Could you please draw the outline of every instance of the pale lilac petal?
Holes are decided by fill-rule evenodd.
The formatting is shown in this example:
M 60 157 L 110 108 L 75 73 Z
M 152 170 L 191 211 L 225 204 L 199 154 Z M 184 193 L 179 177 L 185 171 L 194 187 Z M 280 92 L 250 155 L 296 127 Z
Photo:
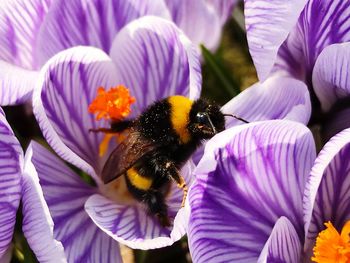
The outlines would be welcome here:
M 101 166 L 101 162 L 99 155 L 99 145 L 102 140 L 104 135 L 100 133 L 91 133 L 88 129 L 100 127 L 108 127 L 109 124 L 104 121 L 96 121 L 95 116 L 88 112 L 88 106 L 96 96 L 98 87 L 102 86 L 108 89 L 119 84 L 116 77 L 116 69 L 113 63 L 108 56 L 101 50 L 91 47 L 76 47 L 64 51 L 58 54 L 49 61 L 41 71 L 39 80 L 33 95 L 33 110 L 44 136 L 50 145 L 56 152 L 61 157 L 92 175 L 99 182 L 94 172 L 99 173 Z
M 168 207 L 168 214 L 173 223 L 173 228 L 162 227 L 157 218 L 147 213 L 145 207 L 136 201 L 131 204 L 119 204 L 114 201 L 108 199 L 99 194 L 94 195 L 88 199 L 85 205 L 86 211 L 94 222 L 105 232 L 110 236 L 119 242 L 128 246 L 134 249 L 151 249 L 169 246 L 178 240 L 186 234 L 188 219 L 188 211 L 184 208 L 180 208 L 183 195 L 183 191 L 177 188 L 175 184 L 170 187 L 169 195 L 166 199 Z M 181 171 L 181 173 L 189 187 L 193 179 L 192 173 L 194 166 L 192 163 L 188 163 Z
M 350 80 L 347 78 L 350 70 L 350 43 L 343 43 L 341 44 L 334 44 L 327 47 L 321 52 L 316 61 L 313 72 L 313 83 L 314 89 L 324 111 L 328 111 L 335 102 L 340 99 L 349 96 L 350 92 Z
M 324 230 L 324 223 L 330 221 L 339 230 L 341 230 L 345 222 L 350 219 L 350 161 L 350 129 L 346 129 L 332 138 L 324 147 L 319 154 L 312 169 L 309 179 L 306 186 L 304 201 L 304 215 L 306 238 L 306 245 L 307 251 L 311 250 L 316 237 L 320 231 Z
M 290 31 L 296 23 L 299 16 L 307 1 L 305 0 L 288 1 L 282 0 L 244 0 L 245 5 L 244 9 L 248 43 L 250 52 L 254 62 L 257 72 L 260 81 L 264 81 L 268 76 L 275 62 L 278 50 L 281 45 L 287 37 Z
M 121 78 L 121 82 L 131 89 L 136 98 L 136 109 L 141 110 L 153 102 L 162 98 L 175 94 L 188 96 L 193 99 L 199 97 L 201 89 L 201 72 L 199 59 L 195 48 L 187 38 L 173 23 L 158 17 L 153 17 L 149 16 L 141 18 L 130 23 L 116 36 L 111 49 L 111 56 L 116 65 L 117 71 Z
M 68 262 L 122 262 L 118 243 L 111 239 L 94 224 L 84 210 L 84 204 L 89 197 L 97 192 L 97 190 L 83 182 L 66 164 L 40 145 L 36 143 L 32 143 L 33 153 L 32 161 L 37 171 L 45 199 L 54 222 L 54 237 L 62 243 L 68 260 Z
M 222 112 L 236 115 L 250 122 L 262 120 L 283 119 L 291 120 L 307 124 L 311 114 L 311 105 L 309 93 L 306 85 L 302 82 L 293 78 L 277 76 L 273 76 L 268 78 L 264 83 L 257 83 L 245 90 L 222 107 Z M 228 128 L 244 123 L 228 116 L 226 122 L 226 127 Z
M 258 261 L 259 263 L 272 262 L 278 262 L 293 263 L 300 262 L 301 258 L 301 245 L 300 240 L 296 231 L 294 227 L 289 220 L 285 217 L 279 218 L 274 227 L 269 238 L 264 247 L 259 257 Z
M 155 15 L 167 18 L 170 17 L 168 11 L 163 1 L 145 0 L 73 0 L 69 1 L 61 0 L 57 0 L 52 6 L 50 10 L 50 16 L 48 16 L 39 34 L 37 53 L 38 53 L 38 58 L 41 64 L 45 63 L 50 57 L 63 50 L 75 46 L 82 45 L 98 47 L 108 53 L 115 35 L 127 24 L 133 20 L 146 15 Z
M 1 108 L 0 109 L 0 258 L 4 255 L 12 239 L 12 236 L 16 219 L 16 215 L 21 195 L 21 176 L 23 168 L 23 153 L 21 147 L 9 125 Z
M 40 185 L 38 175 L 33 164 L 32 164 L 31 160 L 33 152 L 31 144 L 26 150 L 25 164 L 22 183 L 23 191 L 22 189 L 23 221 L 22 226 L 23 232 L 31 248 L 40 262 L 67 262 L 64 252 L 62 244 L 58 241 L 54 239 L 53 228 L 53 222 Z
M 189 194 L 191 211 L 188 236 L 191 254 L 195 262 L 222 262 L 226 261 L 247 262 L 256 261 L 274 226 L 279 217 L 286 216 L 295 227 L 299 238 L 303 239 L 302 202 L 302 195 L 306 181 L 308 175 L 315 157 L 315 148 L 311 132 L 303 125 L 296 122 L 278 120 L 276 121 L 257 122 L 232 128 L 220 133 L 208 142 L 206 146 L 204 156 L 199 163 L 195 172 L 196 180 Z
M 216 12 L 220 19 L 222 25 L 223 24 L 227 21 L 226 20 L 231 16 L 234 6 L 240 1 L 237 0 L 207 0 L 207 2 L 213 5 Z
M 171 0 L 165 0 L 170 12 L 172 19 L 177 26 L 180 27 L 193 43 L 197 46 L 201 44 L 212 50 L 216 49 L 219 43 L 221 36 L 221 31 L 222 23 L 221 18 L 213 6 L 206 1 Z
M 350 14 L 350 6 L 347 1 L 339 0 L 310 0 L 301 14 L 296 28 L 290 33 L 287 40 L 288 44 L 281 53 L 283 56 L 279 63 L 284 68 L 294 71 L 301 68 L 301 72 L 299 72 L 299 76 L 304 77 L 308 82 L 311 81 L 311 75 L 316 61 L 319 55 L 325 47 L 335 43 L 341 43 L 350 41 L 350 22 L 349 18 Z
M 11 244 L 10 245 L 6 251 L 2 256 L 1 258 L 0 256 L 0 263 L 10 263 L 12 258 L 13 248 L 13 243 Z
M 13 65 L 7 62 L 0 60 L 0 91 L 1 89 L 0 98 L 0 105 L 4 106 L 22 103 L 30 99 L 33 90 L 35 86 L 36 81 L 38 77 L 38 72 L 24 69 Z
M 34 69 L 37 62 L 34 55 L 34 51 L 37 39 L 38 32 L 51 3 L 51 0 L 2 0 L 0 3 L 0 60 L 3 60 L 15 65 L 28 69 Z

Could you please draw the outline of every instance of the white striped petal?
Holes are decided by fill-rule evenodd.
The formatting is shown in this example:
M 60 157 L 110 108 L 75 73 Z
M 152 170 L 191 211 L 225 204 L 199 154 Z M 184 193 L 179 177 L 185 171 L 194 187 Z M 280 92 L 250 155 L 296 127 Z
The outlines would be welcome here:
M 58 54 L 48 61 L 41 71 L 39 80 L 33 94 L 33 110 L 44 136 L 50 145 L 56 152 L 61 157 L 85 171 L 94 177 L 99 183 L 98 175 L 102 161 L 99 155 L 99 145 L 103 138 L 104 134 L 88 132 L 90 128 L 107 127 L 109 124 L 105 121 L 96 121 L 95 116 L 88 112 L 89 104 L 93 101 L 97 94 L 97 89 L 101 86 L 107 89 L 121 84 L 116 77 L 116 69 L 113 63 L 108 56 L 102 51 L 96 48 L 90 47 L 76 47 L 64 51 Z
M 23 153 L 19 143 L 15 137 L 14 134 L 6 120 L 5 115 L 0 107 L 0 258 L 4 255 L 12 239 L 12 236 L 16 219 L 16 215 L 21 195 L 21 176 L 23 169 Z
M 327 47 L 321 52 L 316 61 L 313 73 L 313 83 L 314 89 L 324 111 L 328 111 L 339 99 L 349 96 L 350 92 L 350 80 L 348 76 L 350 69 L 350 42 L 339 44 L 334 44 Z
M 201 89 L 201 70 L 198 55 L 193 45 L 187 38 L 173 23 L 161 18 L 148 16 L 141 18 L 130 23 L 115 37 L 110 54 L 116 66 L 121 82 L 133 91 L 132 94 L 136 95 L 136 108 L 141 111 L 152 102 L 168 96 L 177 94 L 187 96 L 194 99 L 199 97 Z
M 311 132 L 303 125 L 296 122 L 286 121 L 264 121 L 238 126 L 227 130 L 217 135 L 207 143 L 203 157 L 195 170 L 196 180 L 190 192 L 189 196 L 191 211 L 188 236 L 191 254 L 195 262 L 220 261 L 252 262 L 256 261 L 276 221 L 282 216 L 286 216 L 293 224 L 300 239 L 304 236 L 302 214 L 303 210 L 302 197 L 306 181 L 315 157 L 315 148 Z
M 260 81 L 264 81 L 268 76 L 276 60 L 278 49 L 287 37 L 290 31 L 296 23 L 300 14 L 304 7 L 307 1 L 303 0 L 288 1 L 282 0 L 244 0 L 245 5 L 244 8 L 247 37 L 249 48 Z
M 306 242 L 305 246 L 307 251 L 311 251 L 318 233 L 324 229 L 324 223 L 328 221 L 332 222 L 336 229 L 341 230 L 346 221 L 350 219 L 350 202 L 349 204 L 350 195 L 350 129 L 346 129 L 335 136 L 326 144 L 319 154 L 311 171 L 309 179 L 307 183 L 304 198 L 304 215 L 306 238 Z
M 68 262 L 99 262 L 103 263 L 116 262 L 122 262 L 118 243 L 105 234 L 95 225 L 84 210 L 84 204 L 89 197 L 97 192 L 97 189 L 89 186 L 62 161 L 37 143 L 32 143 L 33 154 L 32 161 L 37 171 L 45 199 L 54 222 L 54 237 L 62 243 Z
M 212 50 L 216 49 L 219 43 L 221 36 L 222 24 L 221 17 L 216 10 L 213 5 L 209 4 L 206 0 L 200 1 L 174 0 L 165 0 L 166 4 L 169 9 L 172 19 L 177 26 L 183 30 L 188 37 L 197 47 L 201 44 Z
M 259 263 L 277 262 L 292 263 L 300 262 L 301 258 L 301 243 L 297 233 L 295 229 L 289 220 L 285 217 L 279 218 L 274 227 L 267 242 L 266 243 L 259 257 L 258 262 Z
M 222 112 L 236 115 L 250 122 L 262 120 L 283 119 L 291 120 L 307 124 L 311 114 L 311 105 L 309 93 L 306 84 L 293 78 L 280 76 L 276 74 L 276 75 L 270 77 L 263 83 L 257 83 L 242 92 L 222 107 Z M 226 127 L 228 128 L 244 123 L 228 116 L 226 119 Z
M 54 239 L 53 226 L 54 225 L 40 185 L 38 176 L 34 166 L 31 161 L 33 152 L 31 144 L 26 150 L 25 163 L 22 185 L 23 187 L 22 193 L 23 193 L 22 201 L 23 207 L 23 222 L 22 224 L 23 232 L 31 248 L 40 262 L 67 262 L 64 252 L 62 244 L 58 241 Z
M 39 75 L 40 74 L 36 71 L 27 70 L 13 65 L 7 62 L 0 60 L 0 105 L 4 106 L 8 105 L 12 105 L 22 103 L 30 99 L 32 92 L 34 88 Z
M 33 0 L 29 1 L 25 0 L 2 0 L 0 3 L 0 59 L 21 67 L 28 69 L 33 69 L 37 67 L 37 63 L 34 52 L 37 40 L 38 33 L 51 3 L 51 0 Z
M 88 199 L 85 205 L 86 211 L 94 222 L 106 233 L 117 241 L 135 249 L 151 249 L 163 247 L 171 245 L 185 235 L 187 229 L 189 209 L 180 208 L 183 196 L 183 191 L 174 184 L 172 184 L 168 195 L 165 200 L 168 206 L 168 216 L 173 223 L 173 227 L 162 227 L 156 217 L 147 213 L 146 208 L 140 203 L 129 204 L 127 205 L 118 204 L 114 201 L 108 199 L 99 194 L 94 195 Z M 193 177 L 192 173 L 194 166 L 192 162 L 188 162 L 181 171 L 181 173 L 189 187 L 192 183 Z
M 154 15 L 169 18 L 169 13 L 163 1 L 151 0 L 72 0 L 68 1 L 62 0 L 55 1 L 50 9 L 50 15 L 47 17 L 38 37 L 38 47 L 36 51 L 38 55 L 38 59 L 41 65 L 45 63 L 50 58 L 62 50 L 81 45 L 88 46 L 93 46 L 101 49 L 107 53 L 109 52 L 112 42 L 117 33 L 126 25 L 133 20 L 146 15 Z

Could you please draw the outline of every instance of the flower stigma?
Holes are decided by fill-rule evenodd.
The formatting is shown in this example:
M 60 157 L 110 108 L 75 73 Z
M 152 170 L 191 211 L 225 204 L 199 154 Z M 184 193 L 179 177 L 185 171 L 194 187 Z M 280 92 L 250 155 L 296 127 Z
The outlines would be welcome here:
M 316 240 L 316 244 L 314 248 L 313 247 L 314 256 L 311 258 L 313 262 L 324 263 L 350 263 L 350 240 L 349 236 L 350 232 L 350 219 L 343 227 L 341 233 L 339 234 L 330 221 L 325 223 L 326 229 L 320 232 Z
M 89 112 L 96 115 L 96 120 L 100 120 L 102 119 L 109 120 L 112 122 L 117 122 L 122 120 L 128 116 L 131 112 L 131 105 L 137 100 L 129 94 L 129 89 L 122 85 L 119 85 L 114 87 L 107 91 L 103 87 L 99 87 L 97 91 L 97 95 L 88 108 Z M 116 138 L 119 143 L 122 139 L 122 135 L 118 133 L 111 131 L 109 132 L 105 131 L 106 133 L 104 138 L 99 146 L 99 155 L 102 156 L 107 152 L 109 143 L 112 138 Z M 108 128 L 103 130 L 109 130 Z

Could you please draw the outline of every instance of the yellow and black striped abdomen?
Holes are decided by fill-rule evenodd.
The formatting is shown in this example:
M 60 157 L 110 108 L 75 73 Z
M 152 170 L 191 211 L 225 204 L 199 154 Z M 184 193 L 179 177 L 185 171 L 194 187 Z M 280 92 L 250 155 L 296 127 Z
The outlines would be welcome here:
M 191 140 L 191 136 L 189 131 L 187 127 L 189 123 L 189 116 L 193 101 L 186 97 L 177 95 L 175 96 L 170 96 L 168 99 L 171 108 L 170 113 L 170 120 L 173 128 L 176 133 L 179 137 L 182 144 L 186 144 L 187 143 Z
M 139 190 L 146 191 L 150 189 L 152 185 L 153 181 L 153 179 L 151 178 L 145 177 L 140 174 L 133 166 L 132 168 L 128 169 L 126 173 L 126 176 L 129 183 L 134 187 Z

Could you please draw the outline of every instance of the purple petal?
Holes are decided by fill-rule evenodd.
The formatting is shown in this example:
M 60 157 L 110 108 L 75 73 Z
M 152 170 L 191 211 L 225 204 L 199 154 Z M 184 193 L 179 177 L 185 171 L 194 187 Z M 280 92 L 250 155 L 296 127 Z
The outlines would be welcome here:
M 132 90 L 136 98 L 137 109 L 142 110 L 151 103 L 162 98 L 175 94 L 188 96 L 193 99 L 199 97 L 201 89 L 201 70 L 197 52 L 192 44 L 178 28 L 172 23 L 161 18 L 148 16 L 141 18 L 127 25 L 116 37 L 113 43 L 110 53 L 120 75 L 122 83 Z
M 207 3 L 207 1 L 198 1 L 176 0 L 165 0 L 166 3 L 170 11 L 172 19 L 177 26 L 180 27 L 193 43 L 197 46 L 201 44 L 205 45 L 209 49 L 213 50 L 217 48 L 221 37 L 221 31 L 222 23 L 221 18 L 211 4 Z
M 301 256 L 301 244 L 297 233 L 294 227 L 289 220 L 285 217 L 279 218 L 274 227 L 269 238 L 264 247 L 259 257 L 258 261 L 259 263 L 268 262 L 280 262 L 291 263 L 300 262 Z
M 91 220 L 84 210 L 84 204 L 89 197 L 97 192 L 97 189 L 91 187 L 86 184 L 63 162 L 56 157 L 37 143 L 32 143 L 33 153 L 32 161 L 37 171 L 40 181 L 45 199 L 54 222 L 54 233 L 55 239 L 59 240 L 63 245 L 68 262 L 122 262 L 118 243 L 102 232 Z
M 296 22 L 307 1 L 305 0 L 288 1 L 280 0 L 244 0 L 245 6 L 244 8 L 247 36 L 250 52 L 254 62 L 258 75 L 260 81 L 264 81 L 268 76 L 276 60 L 278 50 L 281 45 Z
M 332 138 L 324 147 L 319 154 L 312 169 L 309 179 L 306 186 L 304 201 L 304 205 L 306 241 L 305 246 L 309 252 L 313 247 L 313 243 L 318 233 L 324 229 L 324 223 L 330 220 L 337 230 L 341 230 L 346 221 L 350 219 L 350 206 L 349 202 L 350 196 L 350 165 L 348 161 L 350 154 L 350 129 L 346 129 Z
M 78 45 L 93 46 L 97 47 L 108 53 L 115 35 L 127 24 L 133 20 L 146 15 L 153 15 L 162 16 L 168 18 L 169 14 L 167 9 L 163 1 L 143 0 L 95 0 L 91 1 L 83 0 L 74 0 L 70 1 L 58 0 L 52 6 L 50 10 L 50 16 L 48 16 L 39 35 L 37 52 L 39 56 L 39 60 L 43 65 L 50 57 L 63 50 Z
M 296 122 L 286 121 L 266 121 L 231 128 L 217 135 L 207 143 L 204 156 L 198 165 L 195 174 L 197 179 L 189 194 L 191 213 L 188 234 L 191 254 L 195 262 L 220 261 L 228 261 L 251 262 L 256 261 L 277 219 L 282 216 L 286 216 L 296 228 L 299 238 L 303 239 L 302 202 L 302 195 L 306 180 L 315 157 L 315 148 L 311 132 L 303 125 Z
M 234 6 L 240 1 L 236 0 L 227 0 L 221 1 L 223 0 L 207 0 L 208 3 L 212 4 L 216 12 L 220 19 L 222 25 L 223 24 L 227 21 L 226 20 L 231 16 Z
M 335 43 L 341 43 L 350 41 L 350 20 L 348 19 L 350 14 L 350 6 L 347 1 L 339 0 L 309 0 L 299 19 L 297 26 L 288 37 L 288 44 L 281 53 L 282 67 L 289 69 L 298 68 L 302 68 L 302 72 L 298 74 L 305 79 L 310 82 L 314 65 L 319 55 L 325 47 Z
M 22 191 L 23 195 L 22 199 L 23 211 L 23 224 L 22 226 L 24 234 L 31 248 L 40 262 L 67 262 L 64 252 L 62 244 L 53 238 L 53 222 L 40 185 L 38 175 L 33 164 L 32 164 L 31 160 L 33 152 L 31 144 L 26 151 L 25 161 L 25 165 L 22 183 L 23 189 Z
M 313 72 L 313 83 L 314 89 L 324 111 L 328 111 L 335 102 L 341 98 L 349 96 L 350 92 L 350 81 L 348 78 L 350 63 L 350 43 L 343 43 L 341 44 L 334 44 L 325 48 L 318 57 Z
M 273 77 L 269 77 L 264 83 L 257 83 L 245 90 L 222 107 L 223 112 L 236 115 L 251 122 L 260 120 L 283 119 L 291 120 L 307 124 L 311 114 L 311 104 L 308 90 L 306 85 L 302 82 L 295 79 L 286 77 L 275 76 Z M 227 128 L 244 123 L 231 117 L 226 119 L 226 126 Z
M 101 50 L 91 47 L 77 47 L 60 52 L 48 62 L 41 71 L 41 75 L 38 83 L 33 95 L 33 110 L 36 117 L 46 139 L 50 145 L 56 152 L 61 157 L 92 175 L 99 182 L 95 172 L 99 173 L 102 161 L 99 155 L 99 145 L 102 140 L 104 135 L 100 133 L 91 133 L 88 129 L 100 127 L 108 127 L 107 123 L 103 121 L 96 122 L 94 115 L 88 112 L 88 107 L 97 94 L 97 88 L 102 86 L 108 89 L 120 84 L 115 76 L 116 70 L 113 63 L 108 56 Z
M 34 69 L 37 62 L 34 55 L 34 50 L 36 43 L 39 30 L 45 17 L 52 0 L 34 0 L 30 1 L 24 0 L 2 1 L 0 11 L 0 59 L 21 67 L 29 69 Z
M 12 258 L 13 248 L 13 244 L 11 244 L 2 256 L 1 258 L 0 256 L 0 263 L 10 263 Z
M 167 227 L 163 227 L 159 224 L 159 220 L 154 216 L 148 214 L 144 206 L 137 202 L 126 204 L 119 204 L 98 194 L 94 195 L 88 199 L 85 205 L 86 211 L 94 222 L 105 232 L 110 236 L 119 242 L 124 244 L 134 249 L 151 249 L 163 247 L 171 245 L 185 235 L 188 221 L 188 211 L 184 208 L 180 208 L 183 195 L 183 191 L 172 184 L 166 200 L 168 207 L 168 214 L 170 218 L 174 220 L 172 229 Z M 192 181 L 192 173 L 194 165 L 189 163 L 182 169 L 181 173 L 185 179 L 187 185 L 191 185 Z
M 33 90 L 37 79 L 39 74 L 35 71 L 26 70 L 22 68 L 18 67 L 6 62 L 0 60 L 0 91 L 1 89 L 0 98 L 0 105 L 10 105 L 22 103 L 30 99 Z
M 0 258 L 4 255 L 12 239 L 12 236 L 16 219 L 16 215 L 21 195 L 21 176 L 23 168 L 23 153 L 20 145 L 6 120 L 2 110 L 0 107 Z

